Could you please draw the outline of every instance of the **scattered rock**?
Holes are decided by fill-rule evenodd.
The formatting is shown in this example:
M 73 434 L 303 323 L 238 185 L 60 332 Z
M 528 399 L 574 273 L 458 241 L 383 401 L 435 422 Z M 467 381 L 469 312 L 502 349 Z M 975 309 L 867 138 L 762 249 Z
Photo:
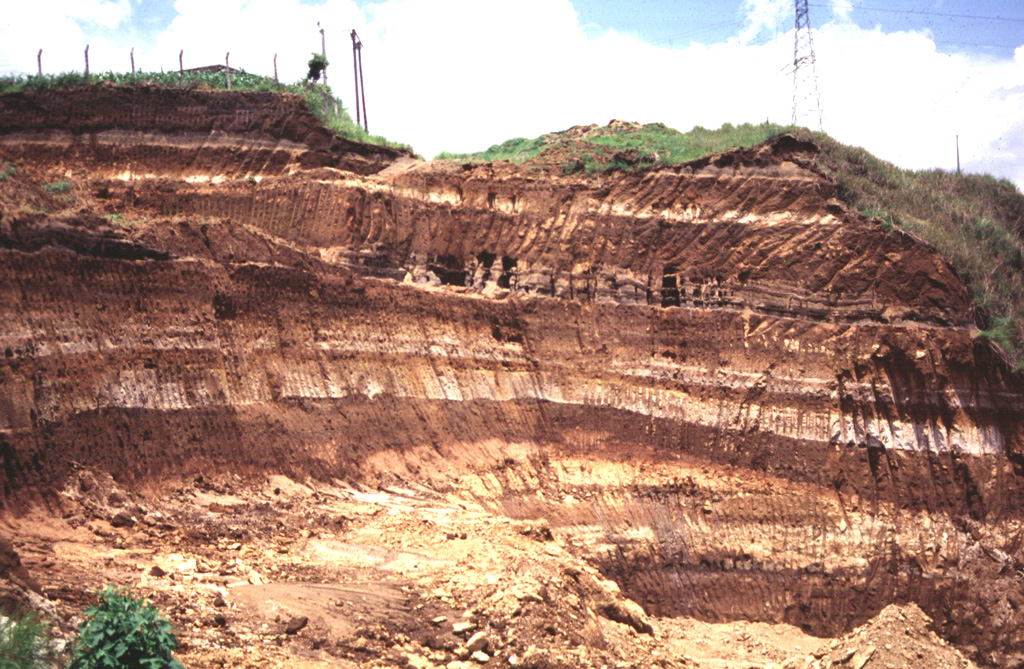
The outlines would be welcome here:
M 162 568 L 158 565 L 154 565 L 149 571 L 150 575 L 158 578 L 166 576 L 167 572 Z
M 308 622 L 308 617 L 304 616 L 297 616 L 290 619 L 284 630 L 286 634 L 291 635 L 297 634 L 301 630 L 307 626 Z
M 653 634 L 653 628 L 648 620 L 645 611 L 637 604 L 627 598 L 620 601 L 612 600 L 599 605 L 598 611 L 601 615 L 611 620 L 628 625 L 638 632 L 648 634 Z
M 110 519 L 110 524 L 114 527 L 121 528 L 134 526 L 137 522 L 136 518 L 132 516 L 127 510 L 121 510 Z
M 463 635 L 468 633 L 477 628 L 476 624 L 470 621 L 461 621 L 453 624 L 453 633 L 457 635 Z
M 482 651 L 477 651 L 472 653 L 471 659 L 481 664 L 487 663 L 491 659 L 488 655 Z
M 466 644 L 467 649 L 472 653 L 478 651 L 486 650 L 489 645 L 489 640 L 485 631 L 478 631 L 469 638 Z
M 872 645 L 862 649 L 855 653 L 851 659 L 850 664 L 853 669 L 861 669 L 868 663 L 875 652 L 876 648 Z

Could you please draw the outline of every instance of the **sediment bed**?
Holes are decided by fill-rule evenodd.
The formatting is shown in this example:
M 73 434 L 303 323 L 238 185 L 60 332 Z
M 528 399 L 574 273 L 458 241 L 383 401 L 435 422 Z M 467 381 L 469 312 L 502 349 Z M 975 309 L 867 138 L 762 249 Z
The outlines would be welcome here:
M 814 164 L 815 146 L 789 138 L 676 167 L 582 177 L 496 165 L 419 162 L 390 150 L 353 146 L 327 135 L 297 99 L 268 94 L 95 88 L 0 98 L 0 159 L 18 168 L 0 187 L 0 484 L 13 517 L 49 503 L 82 468 L 105 472 L 125 488 L 161 493 L 197 476 L 239 475 L 250 482 L 270 475 L 372 488 L 397 485 L 469 497 L 485 517 L 543 524 L 570 558 L 594 569 L 655 618 L 790 623 L 817 637 L 844 635 L 893 604 L 917 603 L 940 635 L 984 663 L 1024 661 L 1021 570 L 1022 385 L 975 327 L 971 302 L 956 274 L 928 245 L 846 209 Z M 40 187 L 59 178 L 70 184 L 64 197 Z

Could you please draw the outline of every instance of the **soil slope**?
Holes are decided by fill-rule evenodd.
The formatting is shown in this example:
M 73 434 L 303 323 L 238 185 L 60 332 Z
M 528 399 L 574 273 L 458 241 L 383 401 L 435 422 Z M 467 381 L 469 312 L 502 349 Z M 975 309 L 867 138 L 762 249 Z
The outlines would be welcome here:
M 423 636 L 462 617 L 492 635 L 484 653 L 548 666 L 654 661 L 660 651 L 679 663 L 742 667 L 759 653 L 753 645 L 740 656 L 695 653 L 698 624 L 793 626 L 818 638 L 846 635 L 893 605 L 916 604 L 936 633 L 985 665 L 1024 662 L 1021 565 L 1022 385 L 975 329 L 971 302 L 957 276 L 928 245 L 846 210 L 811 159 L 817 148 L 791 138 L 670 168 L 569 177 L 497 164 L 420 163 L 387 149 L 350 145 L 327 134 L 297 99 L 264 94 L 96 87 L 0 98 L 0 167 L 14 165 L 0 185 L 0 484 L 22 562 L 66 612 L 102 581 L 134 582 L 155 563 L 163 574 L 144 583 L 187 622 L 216 594 L 238 617 L 237 629 L 210 614 L 209 627 L 227 629 L 217 648 L 190 644 L 196 666 L 214 666 L 211 652 L 297 637 L 258 627 L 289 611 L 368 596 L 362 627 L 325 605 L 316 632 L 295 650 L 402 667 L 468 661 L 469 638 Z M 783 633 L 769 655 L 781 662 L 802 650 Z M 929 641 L 928 650 L 955 667 L 963 658 Z M 288 502 L 274 476 L 298 487 Z M 891 611 L 873 624 L 888 629 L 900 618 Z M 394 623 L 383 639 L 374 637 L 373 624 Z

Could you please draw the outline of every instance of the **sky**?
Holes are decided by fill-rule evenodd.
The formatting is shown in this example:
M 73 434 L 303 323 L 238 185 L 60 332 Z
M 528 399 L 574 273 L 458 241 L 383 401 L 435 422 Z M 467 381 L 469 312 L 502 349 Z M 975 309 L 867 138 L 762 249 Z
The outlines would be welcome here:
M 410 144 L 422 155 L 480 150 L 513 137 L 533 137 L 579 124 L 606 124 L 613 119 L 662 123 L 686 132 L 694 126 L 791 121 L 793 99 L 794 11 L 792 0 L 219 0 L 37 0 L 8 6 L 0 17 L 0 74 L 34 73 L 40 47 L 44 73 L 82 70 L 84 45 L 89 44 L 91 70 L 128 70 L 130 48 L 140 70 L 175 70 L 181 48 L 186 68 L 222 62 L 230 50 L 232 67 L 272 75 L 275 52 L 282 80 L 301 80 L 312 51 L 320 51 L 319 21 L 326 33 L 329 83 L 348 108 L 353 104 L 350 29 L 361 37 L 369 131 Z M 841 142 L 858 145 L 904 168 L 955 170 L 957 136 L 963 170 L 1006 177 L 1024 190 L 1024 3 L 1014 0 L 816 0 L 809 3 L 823 129 Z M 801 125 L 818 126 L 817 114 L 801 115 Z

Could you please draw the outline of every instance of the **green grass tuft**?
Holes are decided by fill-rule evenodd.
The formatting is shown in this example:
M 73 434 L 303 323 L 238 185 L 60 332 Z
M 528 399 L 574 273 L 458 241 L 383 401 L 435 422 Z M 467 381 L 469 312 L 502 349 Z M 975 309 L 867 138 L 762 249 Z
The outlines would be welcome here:
M 43 183 L 42 188 L 49 193 L 54 194 L 66 194 L 71 188 L 70 183 L 66 180 L 62 180 L 54 183 Z
M 0 669 L 44 669 L 54 666 L 56 653 L 49 637 L 49 627 L 38 615 L 18 611 L 8 616 L 0 616 Z

